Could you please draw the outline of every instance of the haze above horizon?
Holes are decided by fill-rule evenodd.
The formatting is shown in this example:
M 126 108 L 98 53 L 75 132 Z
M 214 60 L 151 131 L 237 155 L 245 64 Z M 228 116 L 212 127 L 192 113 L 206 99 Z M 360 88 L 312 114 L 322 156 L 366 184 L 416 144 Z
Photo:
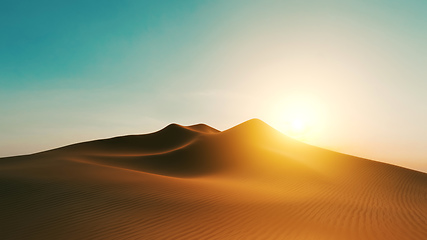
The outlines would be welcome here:
M 188 125 L 202 123 L 224 130 L 252 118 L 259 118 L 284 133 L 307 143 L 344 153 L 386 162 L 427 172 L 426 122 L 427 56 L 427 2 L 414 0 L 376 1 L 279 1 L 275 0 L 259 1 L 191 1 L 103 1 L 102 5 L 92 1 L 7 1 L 0 2 L 0 15 L 2 31 L 0 43 L 0 157 L 33 153 L 73 143 L 128 134 L 139 134 L 155 131 L 172 122 Z

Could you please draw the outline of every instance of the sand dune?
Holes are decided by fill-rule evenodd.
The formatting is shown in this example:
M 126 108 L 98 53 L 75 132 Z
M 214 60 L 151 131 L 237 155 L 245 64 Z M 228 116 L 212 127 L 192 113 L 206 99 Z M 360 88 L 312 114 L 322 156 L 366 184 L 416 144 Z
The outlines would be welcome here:
M 283 135 L 261 121 L 254 119 L 222 132 L 203 124 L 188 126 L 172 124 L 157 132 L 141 135 L 132 135 L 75 144 L 35 154 L 0 159 L 0 187 L 1 191 L 0 210 L 0 239 L 311 239 L 315 240 L 330 239 L 350 240 L 355 239 L 395 240 L 409 239 L 420 240 L 427 239 L 427 174 L 387 164 L 330 151 L 302 143 Z

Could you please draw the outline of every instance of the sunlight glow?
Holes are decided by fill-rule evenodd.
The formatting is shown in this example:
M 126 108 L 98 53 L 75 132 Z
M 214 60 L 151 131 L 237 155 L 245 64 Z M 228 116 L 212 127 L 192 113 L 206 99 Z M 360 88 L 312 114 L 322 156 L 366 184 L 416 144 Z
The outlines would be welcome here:
M 293 130 L 297 132 L 301 132 L 305 130 L 307 126 L 305 121 L 302 119 L 296 118 L 291 121 L 291 126 Z
M 313 140 L 318 137 L 323 125 L 324 119 L 324 112 L 318 100 L 316 100 L 309 96 L 291 96 L 278 103 L 272 110 L 272 118 L 274 118 L 272 124 L 280 131 L 289 136 L 302 141 L 308 141 Z

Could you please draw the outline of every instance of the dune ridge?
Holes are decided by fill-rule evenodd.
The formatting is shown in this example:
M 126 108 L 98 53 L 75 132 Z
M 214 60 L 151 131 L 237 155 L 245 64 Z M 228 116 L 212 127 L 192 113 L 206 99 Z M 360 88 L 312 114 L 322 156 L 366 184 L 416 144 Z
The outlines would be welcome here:
M 75 144 L 31 155 L 0 158 L 0 184 L 2 195 L 0 203 L 0 239 L 317 239 L 397 239 L 427 240 L 427 174 L 392 165 L 338 153 L 306 144 L 285 136 L 258 119 L 253 119 L 222 132 L 204 124 L 185 126 L 172 124 L 154 133 L 118 137 Z

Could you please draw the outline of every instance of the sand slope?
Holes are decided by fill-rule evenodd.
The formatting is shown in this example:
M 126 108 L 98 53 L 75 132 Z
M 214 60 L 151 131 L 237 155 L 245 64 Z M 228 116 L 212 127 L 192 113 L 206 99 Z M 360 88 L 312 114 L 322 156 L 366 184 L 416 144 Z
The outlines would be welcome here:
M 0 239 L 316 239 L 385 239 L 390 240 L 412 239 L 420 240 L 427 239 L 427 174 L 391 165 L 337 153 L 305 144 L 284 136 L 261 121 L 254 119 L 222 132 L 202 124 L 185 127 L 174 123 L 155 133 L 119 137 L 76 144 L 36 154 L 0 159 Z

